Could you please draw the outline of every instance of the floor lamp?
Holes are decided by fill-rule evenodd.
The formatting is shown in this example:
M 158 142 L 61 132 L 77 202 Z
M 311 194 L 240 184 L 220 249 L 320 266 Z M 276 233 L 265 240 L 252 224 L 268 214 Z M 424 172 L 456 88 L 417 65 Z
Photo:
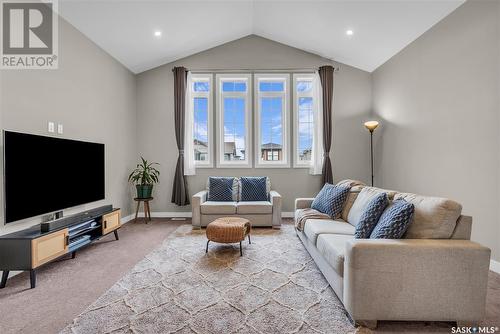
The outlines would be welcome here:
M 379 124 L 378 121 L 368 121 L 364 123 L 365 128 L 369 130 L 370 134 L 370 139 L 371 159 L 371 186 L 375 185 L 374 184 L 374 175 L 373 156 L 373 134 L 374 130 L 378 127 Z

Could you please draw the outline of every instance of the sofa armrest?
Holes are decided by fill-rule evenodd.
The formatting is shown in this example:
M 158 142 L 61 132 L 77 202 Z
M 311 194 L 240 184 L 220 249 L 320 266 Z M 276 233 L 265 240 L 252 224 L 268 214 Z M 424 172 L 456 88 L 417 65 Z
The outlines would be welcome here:
M 314 200 L 314 198 L 299 198 L 295 199 L 295 210 L 301 209 L 310 208 L 312 203 Z
M 282 198 L 280 194 L 276 191 L 272 190 L 271 192 L 270 190 L 270 200 L 273 207 L 272 210 L 273 215 L 272 220 L 272 227 L 275 228 L 279 228 L 281 227 L 282 215 Z
M 452 234 L 450 239 L 469 240 L 470 240 L 471 236 L 472 226 L 472 218 L 471 216 L 461 215 L 458 219 L 454 230 Z
M 354 239 L 347 242 L 344 265 L 344 282 L 343 303 L 354 320 L 415 320 L 438 321 L 478 321 L 484 317 L 490 257 L 490 249 L 468 240 L 408 239 L 397 240 L 381 239 Z
M 192 196 L 192 202 L 191 200 L 192 208 L 192 223 L 193 227 L 196 227 L 201 228 L 201 204 L 203 204 L 207 199 L 208 190 L 203 190 L 199 192 Z

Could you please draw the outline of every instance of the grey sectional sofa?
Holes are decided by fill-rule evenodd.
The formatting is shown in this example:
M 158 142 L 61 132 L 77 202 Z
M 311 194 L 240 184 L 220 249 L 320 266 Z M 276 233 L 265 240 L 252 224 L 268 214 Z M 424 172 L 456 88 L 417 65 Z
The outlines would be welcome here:
M 234 189 L 233 196 L 234 201 L 228 202 L 208 201 L 208 188 L 199 192 L 192 197 L 192 225 L 196 228 L 206 227 L 211 222 L 220 217 L 235 216 L 242 217 L 250 220 L 252 226 L 264 226 L 276 228 L 280 228 L 281 224 L 282 200 L 281 196 L 277 191 L 271 190 L 271 185 L 269 180 L 268 185 L 269 201 L 257 201 L 253 202 L 245 201 L 239 201 L 239 188 Z M 235 182 L 235 187 L 239 187 L 239 182 Z
M 477 324 L 484 316 L 490 256 L 490 249 L 470 241 L 472 217 L 461 215 L 461 205 L 448 199 L 416 195 L 363 186 L 360 182 L 346 180 L 352 187 L 340 218 L 333 220 L 308 219 L 305 223 L 302 231 L 297 231 L 298 236 L 328 281 L 354 322 L 373 328 L 379 320 L 412 321 L 456 321 L 462 325 Z M 355 227 L 348 222 L 353 220 L 366 203 L 362 203 L 368 192 L 387 192 L 390 199 L 403 198 L 415 205 L 414 219 L 404 239 L 393 240 L 385 239 L 354 239 Z M 314 198 L 299 198 L 295 200 L 296 218 L 298 210 L 310 207 Z

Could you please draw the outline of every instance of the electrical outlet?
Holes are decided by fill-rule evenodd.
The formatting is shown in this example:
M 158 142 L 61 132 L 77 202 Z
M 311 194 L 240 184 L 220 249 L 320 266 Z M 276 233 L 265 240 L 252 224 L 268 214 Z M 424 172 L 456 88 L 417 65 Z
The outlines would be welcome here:
M 48 132 L 50 133 L 54 133 L 55 131 L 55 124 L 54 122 L 50 122 L 49 120 L 48 125 Z
M 63 134 L 63 124 L 58 124 L 57 129 L 57 133 L 59 134 Z

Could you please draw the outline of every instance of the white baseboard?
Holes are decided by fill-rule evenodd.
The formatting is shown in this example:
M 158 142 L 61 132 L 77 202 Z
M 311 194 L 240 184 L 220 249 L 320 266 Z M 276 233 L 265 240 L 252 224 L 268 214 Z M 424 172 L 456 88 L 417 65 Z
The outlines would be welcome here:
M 179 217 L 186 218 L 191 218 L 192 214 L 191 212 L 153 212 L 152 211 L 151 216 L 155 218 L 175 218 Z M 294 212 L 282 212 L 282 217 L 285 218 L 293 218 L 294 216 Z M 144 218 L 144 212 L 139 212 L 138 217 Z M 135 216 L 136 215 L 132 215 L 125 217 L 130 220 L 134 218 Z M 124 219 L 125 218 L 122 218 L 122 223 Z
M 500 262 L 494 260 L 490 260 L 490 270 L 499 274 L 500 274 Z
M 191 218 L 192 215 L 191 212 L 151 212 L 151 217 L 156 218 L 175 218 L 179 217 L 184 218 Z M 144 212 L 139 212 L 138 217 L 143 218 L 145 217 Z M 131 215 L 133 220 L 134 216 L 136 215 Z
M 151 216 L 155 218 L 172 218 L 176 217 L 189 218 L 191 217 L 191 212 L 153 212 L 152 211 Z M 121 224 L 125 224 L 135 219 L 135 214 L 132 214 L 121 218 Z M 144 218 L 144 213 L 139 211 L 138 218 Z
M 123 217 L 121 217 L 121 224 L 124 224 L 130 222 L 133 218 L 134 220 L 135 215 L 133 214 Z
M 191 218 L 192 214 L 191 212 L 154 212 L 150 215 L 152 215 L 152 217 L 164 218 L 167 217 L 169 218 L 174 217 Z

